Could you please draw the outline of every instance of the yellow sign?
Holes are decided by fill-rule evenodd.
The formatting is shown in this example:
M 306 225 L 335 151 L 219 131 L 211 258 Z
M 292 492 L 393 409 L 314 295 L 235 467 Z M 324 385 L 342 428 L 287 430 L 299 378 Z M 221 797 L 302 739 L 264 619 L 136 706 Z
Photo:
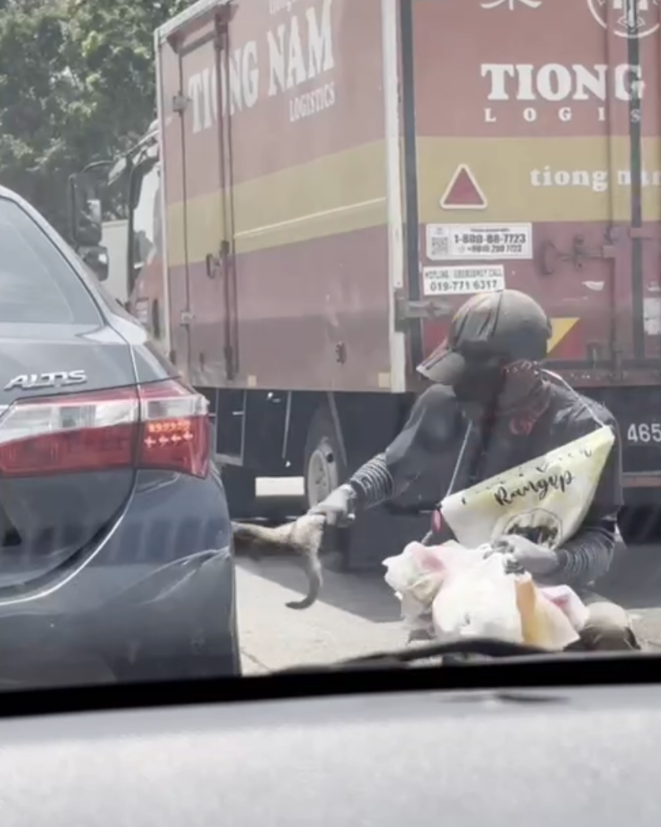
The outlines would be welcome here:
M 552 334 L 548 346 L 548 352 L 550 353 L 566 336 L 574 327 L 580 319 L 579 318 L 551 318 Z

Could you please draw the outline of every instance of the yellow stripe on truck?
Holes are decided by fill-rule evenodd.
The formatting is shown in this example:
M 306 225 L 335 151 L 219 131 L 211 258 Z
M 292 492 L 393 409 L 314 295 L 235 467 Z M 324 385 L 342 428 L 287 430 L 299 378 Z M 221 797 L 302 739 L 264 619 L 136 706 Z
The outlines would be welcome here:
M 237 253 L 259 250 L 386 224 L 387 215 L 384 141 L 368 144 L 235 185 L 233 192 L 234 220 L 234 235 Z M 187 203 L 189 262 L 203 261 L 208 253 L 217 253 L 221 239 L 221 193 L 190 198 Z M 171 266 L 185 264 L 184 229 L 184 203 L 176 203 L 168 207 L 168 259 Z
M 551 318 L 552 331 L 552 335 L 548 345 L 548 351 L 549 353 L 562 341 L 578 322 L 580 318 Z
M 419 219 L 421 223 L 548 222 L 626 222 L 630 221 L 629 142 L 627 137 L 516 138 L 424 138 L 417 139 L 417 178 L 419 197 Z M 384 225 L 387 221 L 385 143 L 380 140 L 237 184 L 233 190 L 236 250 L 239 254 Z M 217 253 L 221 239 L 221 195 L 219 191 L 191 198 L 187 201 L 189 262 L 202 262 L 208 253 Z M 653 137 L 643 140 L 643 220 L 661 221 L 661 141 Z M 439 203 L 459 165 L 465 164 L 488 201 L 486 209 L 444 210 Z M 184 265 L 184 205 L 181 201 L 168 207 L 169 264 Z
M 486 138 L 419 138 L 417 143 L 420 219 L 421 223 L 545 222 L 614 221 L 629 222 L 631 217 L 630 160 L 629 138 L 620 137 Z M 661 220 L 661 141 L 657 138 L 647 138 L 642 141 L 643 169 L 643 216 L 645 221 Z M 440 201 L 458 166 L 467 166 L 487 201 L 486 209 L 442 209 Z

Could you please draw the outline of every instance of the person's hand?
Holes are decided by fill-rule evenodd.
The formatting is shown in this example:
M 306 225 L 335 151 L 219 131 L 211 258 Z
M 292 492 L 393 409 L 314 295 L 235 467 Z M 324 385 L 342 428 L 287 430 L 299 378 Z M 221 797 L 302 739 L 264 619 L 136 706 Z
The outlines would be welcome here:
M 347 484 L 339 487 L 334 490 L 322 501 L 308 511 L 308 515 L 321 515 L 325 517 L 328 524 L 341 527 L 350 525 L 354 521 L 355 516 L 357 496 L 353 488 Z
M 528 572 L 534 577 L 541 577 L 549 575 L 556 571 L 559 565 L 558 557 L 555 551 L 538 545 L 520 535 L 507 535 L 502 537 L 494 543 L 493 548 L 494 552 L 502 553 L 505 557 L 505 568 L 509 573 L 523 570 Z

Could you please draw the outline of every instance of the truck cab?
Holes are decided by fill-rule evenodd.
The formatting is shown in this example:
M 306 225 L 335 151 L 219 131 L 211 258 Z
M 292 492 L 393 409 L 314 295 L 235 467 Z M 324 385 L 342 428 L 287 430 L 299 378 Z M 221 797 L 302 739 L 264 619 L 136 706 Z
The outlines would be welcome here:
M 77 250 L 100 281 L 108 281 L 109 256 L 107 247 L 102 245 L 105 222 L 101 206 L 106 201 L 116 201 L 126 209 L 126 229 L 120 236 L 127 241 L 121 253 L 116 245 L 112 252 L 123 257 L 126 283 L 121 291 L 126 298 L 122 303 L 146 327 L 157 342 L 165 342 L 167 328 L 164 301 L 163 245 L 160 192 L 160 167 L 157 122 L 153 122 L 143 138 L 128 152 L 113 162 L 103 162 L 105 174 L 99 175 L 97 166 L 85 169 L 71 177 L 69 187 L 70 231 Z
M 121 161 L 113 170 L 108 185 L 115 188 L 123 181 L 126 187 L 128 210 L 127 281 L 128 309 L 145 325 L 156 341 L 165 342 L 167 326 L 167 315 L 165 311 L 163 231 L 161 204 L 161 167 L 159 157 L 158 132 L 156 121 L 134 150 L 125 157 L 123 170 Z

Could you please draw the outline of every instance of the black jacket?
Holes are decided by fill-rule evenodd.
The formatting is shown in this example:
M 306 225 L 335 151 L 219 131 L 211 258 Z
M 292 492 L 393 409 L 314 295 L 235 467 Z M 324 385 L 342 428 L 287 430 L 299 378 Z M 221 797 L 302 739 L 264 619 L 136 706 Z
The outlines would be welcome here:
M 549 405 L 526 437 L 511 434 L 507 420 L 498 420 L 496 426 L 471 428 L 461 461 L 459 455 L 466 435 L 467 421 L 462 414 L 451 389 L 438 385 L 430 387 L 416 402 L 405 426 L 385 451 L 360 468 L 350 481 L 363 508 L 400 496 L 418 477 L 431 474 L 441 482 L 434 498 L 439 501 L 446 495 L 454 475 L 453 491 L 460 490 L 563 445 L 592 431 L 604 424 L 612 427 L 616 440 L 604 469 L 592 504 L 580 530 L 559 550 L 560 566 L 554 577 L 545 579 L 545 583 L 565 583 L 577 588 L 585 587 L 606 573 L 612 561 L 616 538 L 617 514 L 623 503 L 620 438 L 617 422 L 607 409 L 573 390 L 551 383 Z M 441 543 L 453 536 L 446 527 L 435 539 Z

